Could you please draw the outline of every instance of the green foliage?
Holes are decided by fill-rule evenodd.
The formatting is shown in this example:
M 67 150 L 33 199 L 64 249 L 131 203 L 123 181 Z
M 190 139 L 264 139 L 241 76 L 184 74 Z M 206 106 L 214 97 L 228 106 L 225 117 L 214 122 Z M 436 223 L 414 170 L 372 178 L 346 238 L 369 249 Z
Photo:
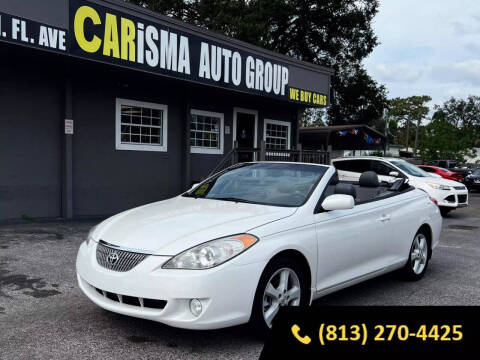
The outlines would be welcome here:
M 312 127 L 325 126 L 326 124 L 326 112 L 324 109 L 320 108 L 308 108 L 304 110 L 300 125 L 302 127 Z
M 451 159 L 456 160 L 460 163 L 464 163 L 464 157 L 468 155 L 472 155 L 472 141 L 473 137 L 471 133 L 465 132 L 465 130 L 457 127 L 447 118 L 443 116 L 437 116 L 425 127 L 425 131 L 421 138 L 419 145 L 420 154 L 423 160 L 426 161 L 441 159 Z
M 378 42 L 371 25 L 372 21 L 378 10 L 378 0 L 248 0 L 125 0 L 133 3 L 208 29 L 284 54 L 306 61 L 330 67 L 336 71 L 332 78 L 331 105 L 328 110 L 328 122 L 332 124 L 355 123 L 371 124 L 381 117 L 387 104 L 385 87 L 376 83 L 367 73 L 363 67 L 362 60 L 371 53 Z M 323 114 L 310 122 L 317 122 L 326 118 Z
M 330 124 L 363 124 L 372 125 L 378 120 L 382 118 L 383 112 L 388 105 L 387 98 L 387 91 L 385 86 L 379 84 L 371 78 L 363 68 L 359 67 L 352 71 L 348 71 L 338 70 L 332 80 L 332 90 L 334 95 L 331 98 L 331 105 L 328 110 L 329 120 Z
M 434 107 L 435 111 L 432 117 L 432 122 L 425 127 L 425 132 L 421 138 L 420 147 L 421 153 L 424 160 L 447 159 L 454 159 L 460 162 L 464 162 L 466 156 L 472 156 L 474 147 L 479 145 L 480 133 L 480 97 L 474 96 L 469 96 L 466 100 L 462 99 L 451 98 L 442 105 Z
M 418 129 L 416 128 L 421 125 L 421 121 L 427 116 L 430 110 L 426 103 L 430 102 L 432 97 L 425 95 L 420 96 L 412 96 L 405 98 L 395 98 L 390 100 L 387 115 L 389 126 L 389 130 L 394 136 L 397 143 L 406 144 L 407 148 L 414 140 L 414 135 Z M 415 125 L 414 121 L 418 122 Z
M 480 97 L 476 96 L 470 96 L 465 100 L 452 97 L 441 106 L 434 106 L 435 112 L 433 118 L 441 118 L 446 120 L 457 128 L 465 130 L 465 133 L 470 133 L 472 136 L 471 140 L 474 146 L 480 139 Z
M 425 105 L 427 102 L 431 101 L 431 97 L 426 95 L 420 96 L 412 96 L 405 98 L 395 98 L 391 100 L 389 106 L 388 115 L 401 121 L 405 122 L 409 120 L 411 121 L 414 120 L 423 119 L 427 115 L 429 111 L 429 107 Z

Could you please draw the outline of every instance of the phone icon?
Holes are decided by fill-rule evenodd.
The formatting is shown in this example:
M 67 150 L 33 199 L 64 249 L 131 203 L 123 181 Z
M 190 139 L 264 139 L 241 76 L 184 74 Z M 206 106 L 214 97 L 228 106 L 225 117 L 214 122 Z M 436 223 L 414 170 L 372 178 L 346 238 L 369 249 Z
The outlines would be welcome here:
M 299 335 L 300 328 L 298 325 L 294 324 L 291 328 L 292 333 L 297 340 L 306 345 L 307 345 L 311 342 L 311 338 L 309 336 L 305 336 L 303 337 Z

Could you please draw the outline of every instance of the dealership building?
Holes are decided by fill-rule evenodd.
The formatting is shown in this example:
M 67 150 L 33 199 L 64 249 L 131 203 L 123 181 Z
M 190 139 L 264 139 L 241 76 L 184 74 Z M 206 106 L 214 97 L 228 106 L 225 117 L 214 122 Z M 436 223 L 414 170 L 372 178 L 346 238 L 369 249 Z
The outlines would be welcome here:
M 286 151 L 299 148 L 298 129 L 299 118 L 306 107 L 326 107 L 329 102 L 331 70 L 285 56 L 115 0 L 44 0 L 16 1 L 0 0 L 0 220 L 26 218 L 70 218 L 110 215 L 135 206 L 175 196 L 204 178 L 236 148 Z M 245 151 L 240 160 L 258 160 L 257 153 Z

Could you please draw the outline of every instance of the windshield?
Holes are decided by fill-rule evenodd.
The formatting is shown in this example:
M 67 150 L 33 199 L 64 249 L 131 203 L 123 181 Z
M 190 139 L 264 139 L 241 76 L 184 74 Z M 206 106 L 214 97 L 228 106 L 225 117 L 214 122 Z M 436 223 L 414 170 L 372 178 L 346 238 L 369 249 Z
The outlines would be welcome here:
M 413 176 L 420 177 L 431 177 L 432 175 L 416 166 L 409 163 L 405 161 L 391 161 L 391 165 L 392 164 L 399 168 L 406 173 Z
M 307 201 L 313 190 L 329 167 L 313 165 L 280 163 L 247 163 L 238 165 L 209 179 L 183 195 L 190 197 L 212 199 L 278 206 L 297 207 L 302 205 Z
M 440 167 L 437 168 L 440 169 L 440 170 L 448 173 L 452 172 L 450 170 Z
M 475 170 L 472 174 L 478 176 L 480 176 L 480 168 L 479 168 Z

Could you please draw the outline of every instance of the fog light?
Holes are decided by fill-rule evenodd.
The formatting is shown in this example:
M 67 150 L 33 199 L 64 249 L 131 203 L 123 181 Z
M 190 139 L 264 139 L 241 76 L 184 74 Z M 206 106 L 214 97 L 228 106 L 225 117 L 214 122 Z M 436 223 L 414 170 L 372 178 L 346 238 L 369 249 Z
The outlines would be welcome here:
M 190 302 L 190 310 L 193 315 L 197 317 L 201 314 L 202 310 L 202 304 L 200 300 L 198 299 L 191 299 Z

